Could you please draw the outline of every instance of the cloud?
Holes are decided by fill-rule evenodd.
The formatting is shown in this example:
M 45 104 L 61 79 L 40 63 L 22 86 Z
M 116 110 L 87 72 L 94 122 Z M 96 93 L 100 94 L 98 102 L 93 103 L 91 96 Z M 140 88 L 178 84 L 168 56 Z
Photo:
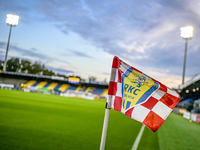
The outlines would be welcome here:
M 189 41 L 188 48 L 186 71 L 186 76 L 193 76 L 200 71 L 199 66 L 200 60 L 198 55 L 200 52 L 199 37 L 200 39 L 200 30 L 198 30 L 200 25 L 200 20 L 195 18 L 200 18 L 199 5 L 199 1 L 159 0 L 152 0 L 150 4 L 148 0 L 140 1 L 138 0 L 134 1 L 130 0 L 122 1 L 111 0 L 107 1 L 98 1 L 88 0 L 72 1 L 60 0 L 58 1 L 38 0 L 32 3 L 30 11 L 27 6 L 30 1 L 23 5 L 19 5 L 18 2 L 10 4 L 13 8 L 22 8 L 23 13 L 35 11 L 29 14 L 32 17 L 26 17 L 29 23 L 32 18 L 37 19 L 37 21 L 50 21 L 55 24 L 56 28 L 65 34 L 69 34 L 69 32 L 74 32 L 97 47 L 101 49 L 112 56 L 116 55 L 128 63 L 137 67 L 141 70 L 152 73 L 153 72 L 157 72 L 166 73 L 171 75 L 175 78 L 182 75 L 184 51 L 184 41 L 180 37 L 180 27 L 188 25 L 192 25 L 194 28 L 194 35 L 193 39 Z M 47 61 L 51 59 L 49 56 L 37 53 L 37 49 L 33 49 L 28 52 L 24 49 L 19 49 L 20 54 L 29 55 L 46 60 Z M 90 55 L 78 50 L 73 50 L 68 52 L 72 56 L 76 56 L 86 58 L 92 58 Z M 17 50 L 17 46 L 12 48 Z M 8 8 L 8 3 L 5 4 Z M 36 13 L 41 15 L 35 15 Z
M 70 50 L 69 50 L 72 54 L 73 55 L 80 57 L 92 58 L 92 57 L 83 52 L 72 50 L 74 51 Z
M 16 51 L 22 55 L 23 57 L 28 56 L 35 57 L 39 59 L 48 59 L 48 56 L 40 53 L 37 53 L 38 50 L 36 48 L 32 48 L 28 50 L 26 49 L 24 49 L 14 45 L 10 45 L 10 47 L 9 45 L 10 51 Z
M 64 63 L 69 65 L 72 64 L 64 60 L 60 60 L 59 58 L 53 57 L 48 56 L 48 54 L 42 54 L 39 49 L 35 48 L 25 49 L 15 45 L 11 44 L 9 46 L 9 55 L 7 55 L 12 57 L 12 53 L 15 53 L 14 57 L 18 57 L 23 59 L 27 59 L 31 61 L 36 60 L 48 63 L 49 62 L 53 62 L 51 61 L 56 62 L 54 61 Z M 6 45 L 6 43 L 2 42 L 0 42 L 0 48 L 4 49 Z
M 54 71 L 58 73 L 71 74 L 75 73 L 73 72 L 75 71 L 62 69 L 61 68 L 57 68 L 49 66 L 47 66 L 47 68 Z
M 5 48 L 6 44 L 5 42 L 0 42 L 0 48 L 3 48 L 1 49 Z

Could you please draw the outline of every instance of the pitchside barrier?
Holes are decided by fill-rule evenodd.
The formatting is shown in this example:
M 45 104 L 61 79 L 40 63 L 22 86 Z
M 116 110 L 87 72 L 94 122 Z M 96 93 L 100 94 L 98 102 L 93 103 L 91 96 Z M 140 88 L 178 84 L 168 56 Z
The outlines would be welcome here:
M 200 124 L 200 114 L 191 114 L 191 120 L 195 122 Z
M 0 84 L 0 88 L 5 89 L 11 89 L 9 90 L 14 89 L 14 85 L 12 84 Z
M 73 97 L 86 98 L 84 99 L 94 100 L 95 98 L 99 98 L 99 95 L 90 93 L 86 94 L 85 93 L 85 92 L 71 90 L 67 90 L 65 93 L 61 93 L 60 96 Z
M 192 120 L 192 121 L 197 123 L 200 124 L 200 114 L 197 114 L 188 112 L 184 112 L 183 115 L 183 117 L 187 119 Z
M 173 112 L 183 116 L 185 118 L 192 121 L 197 123 L 200 124 L 200 114 L 196 113 L 192 113 L 187 111 L 188 110 L 178 108 L 174 108 Z M 184 111 L 183 112 L 183 113 L 180 112 Z
M 184 112 L 183 115 L 183 117 L 187 119 L 191 119 L 191 113 L 189 112 Z
M 86 93 L 82 91 L 68 90 L 65 92 L 56 91 L 45 88 L 40 88 L 33 86 L 29 86 L 28 88 L 24 88 L 24 92 L 35 92 L 47 94 L 54 94 L 62 96 L 70 97 L 74 97 L 83 98 L 90 100 L 100 100 L 105 101 L 106 97 L 105 99 L 105 95 L 104 97 L 100 97 L 100 95 L 99 94 L 95 94 L 91 93 L 90 92 Z

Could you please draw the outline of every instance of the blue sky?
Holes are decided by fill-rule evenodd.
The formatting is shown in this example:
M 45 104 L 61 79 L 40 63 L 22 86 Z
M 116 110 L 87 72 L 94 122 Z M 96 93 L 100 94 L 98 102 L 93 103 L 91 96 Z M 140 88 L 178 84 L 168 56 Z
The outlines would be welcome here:
M 19 24 L 11 30 L 12 32 L 8 57 L 19 57 L 33 62 L 38 61 L 45 64 L 47 68 L 53 70 L 54 72 L 69 75 L 78 75 L 85 79 L 91 76 L 95 76 L 100 81 L 106 80 L 109 81 L 111 69 L 112 60 L 115 55 L 129 64 L 168 86 L 177 88 L 181 84 L 182 76 L 185 42 L 180 36 L 180 27 L 186 26 L 190 25 L 194 27 L 194 36 L 188 43 L 188 48 L 186 70 L 186 81 L 200 72 L 200 41 L 200 0 L 150 0 L 108 0 L 110 1 L 103 0 L 99 1 L 95 0 L 15 0 L 0 0 L 0 59 L 4 60 L 9 31 L 9 27 L 5 22 L 7 13 L 15 14 L 20 16 Z

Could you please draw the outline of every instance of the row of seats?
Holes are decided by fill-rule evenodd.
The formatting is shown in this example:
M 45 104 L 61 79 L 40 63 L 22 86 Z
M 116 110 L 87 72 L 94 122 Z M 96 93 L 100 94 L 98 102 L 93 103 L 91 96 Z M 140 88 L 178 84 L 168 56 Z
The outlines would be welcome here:
M 92 87 L 78 86 L 74 86 L 67 84 L 59 84 L 55 82 L 50 83 L 45 81 L 38 82 L 35 80 L 31 80 L 26 83 L 26 87 L 30 87 L 45 88 L 56 91 L 59 91 L 64 93 L 65 92 L 68 90 L 78 92 L 84 92 L 86 94 L 90 93 L 99 95 L 100 96 L 107 96 L 108 92 L 108 89 L 98 88 Z

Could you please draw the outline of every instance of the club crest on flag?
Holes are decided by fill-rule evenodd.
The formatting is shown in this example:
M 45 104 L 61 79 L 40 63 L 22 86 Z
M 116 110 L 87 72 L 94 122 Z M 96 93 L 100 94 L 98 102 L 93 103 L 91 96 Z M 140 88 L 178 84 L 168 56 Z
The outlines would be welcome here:
M 136 105 L 144 103 L 147 99 L 155 90 L 159 88 L 159 84 L 151 79 L 140 73 L 130 68 L 123 74 L 122 75 L 122 101 L 123 99 L 122 106 L 124 112 L 125 112 Z

